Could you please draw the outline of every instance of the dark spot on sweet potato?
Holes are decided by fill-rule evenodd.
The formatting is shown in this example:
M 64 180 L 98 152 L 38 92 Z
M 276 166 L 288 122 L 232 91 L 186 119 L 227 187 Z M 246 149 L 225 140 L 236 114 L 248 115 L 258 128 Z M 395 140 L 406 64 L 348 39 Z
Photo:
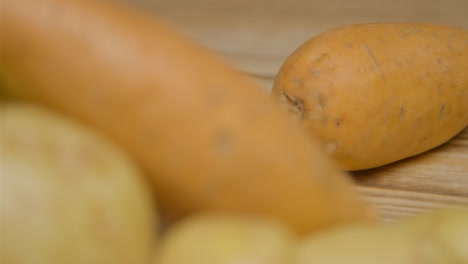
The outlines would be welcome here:
M 442 119 L 444 115 L 445 111 L 445 107 L 446 105 L 444 100 L 441 105 L 440 111 L 439 113 L 440 119 Z
M 441 41 L 441 38 L 436 34 L 438 33 L 432 32 L 430 33 L 439 41 Z
M 400 121 L 404 121 L 405 111 L 405 109 L 403 105 L 400 105 L 399 117 Z
M 322 95 L 324 94 L 319 93 L 315 95 L 317 96 L 316 97 L 320 107 L 322 110 L 326 105 L 326 100 L 324 96 Z
M 281 101 L 286 104 L 287 108 L 288 111 L 293 114 L 299 120 L 303 119 L 305 118 L 305 114 L 303 102 L 303 99 L 290 95 L 288 95 L 285 91 L 281 91 Z
M 335 123 L 338 128 L 341 124 L 341 120 L 342 122 L 341 118 L 337 118 L 335 122 Z
M 362 45 L 364 49 L 369 56 L 372 60 L 378 69 L 379 67 L 380 69 L 380 66 L 376 59 L 368 47 L 363 43 L 362 44 Z

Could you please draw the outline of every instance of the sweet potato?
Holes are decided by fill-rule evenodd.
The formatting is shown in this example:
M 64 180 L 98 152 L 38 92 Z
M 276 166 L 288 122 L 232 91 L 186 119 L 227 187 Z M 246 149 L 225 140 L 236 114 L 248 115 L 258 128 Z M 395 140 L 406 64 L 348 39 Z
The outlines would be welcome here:
M 286 264 L 291 263 L 293 249 L 295 245 L 295 238 L 287 227 L 275 222 L 265 219 L 234 215 L 223 215 L 203 214 L 187 218 L 169 229 L 161 241 L 156 264 L 231 264 L 235 263 L 270 264 Z
M 9 103 L 0 105 L 0 146 L 1 151 L 0 168 L 0 228 L 1 232 L 0 263 L 8 264 L 147 264 L 152 258 L 158 223 L 153 198 L 147 184 L 143 180 L 141 172 L 130 158 L 111 142 L 102 136 L 62 116 L 39 107 L 30 105 Z
M 312 38 L 297 49 L 286 61 L 281 68 L 276 78 L 272 94 L 312 134 L 320 139 L 324 148 L 345 170 L 355 170 L 372 168 L 400 160 L 429 150 L 447 141 L 468 126 L 468 32 L 448 26 L 428 24 L 379 23 L 351 25 L 331 30 Z
M 0 78 L 9 93 L 56 109 L 99 130 L 117 142 L 136 159 L 152 179 L 161 209 L 170 220 L 200 210 L 235 212 L 272 217 L 291 225 L 298 231 L 310 231 L 333 224 L 372 218 L 373 210 L 359 198 L 348 177 L 324 154 L 316 141 L 312 139 L 296 124 L 288 120 L 287 116 L 261 89 L 241 77 L 212 53 L 186 39 L 153 18 L 110 2 L 90 0 L 3 0 L 0 12 L 2 44 L 0 50 Z

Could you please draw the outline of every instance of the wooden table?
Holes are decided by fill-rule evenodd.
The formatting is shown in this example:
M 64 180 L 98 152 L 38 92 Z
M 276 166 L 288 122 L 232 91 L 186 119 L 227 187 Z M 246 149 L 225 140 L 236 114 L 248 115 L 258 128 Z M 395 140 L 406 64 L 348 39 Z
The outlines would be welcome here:
M 260 84 L 267 92 L 271 87 L 276 73 L 288 55 L 309 38 L 325 30 L 346 24 L 372 22 L 402 22 L 413 21 L 439 23 L 455 26 L 468 30 L 468 0 L 395 0 L 389 1 L 367 0 L 329 0 L 323 1 L 315 0 L 120 0 L 158 16 L 194 40 L 220 53 L 240 71 L 248 75 Z M 444 145 L 421 155 L 379 168 L 353 173 L 362 194 L 376 206 L 384 220 L 393 221 L 412 215 L 442 207 L 455 207 L 468 208 L 468 128 Z

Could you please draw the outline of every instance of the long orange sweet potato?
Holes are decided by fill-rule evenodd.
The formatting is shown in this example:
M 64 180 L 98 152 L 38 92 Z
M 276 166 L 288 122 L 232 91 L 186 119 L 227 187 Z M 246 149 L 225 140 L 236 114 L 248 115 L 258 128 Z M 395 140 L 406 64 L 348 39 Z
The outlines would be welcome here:
M 370 24 L 350 25 L 334 29 L 314 37 L 302 45 L 285 62 L 277 76 L 273 90 L 273 96 L 282 102 L 311 134 L 321 140 L 326 151 L 347 170 L 367 169 L 380 166 L 422 153 L 444 143 L 468 126 L 468 32 L 451 26 L 417 23 L 378 23 Z
M 0 72 L 2 84 L 9 92 L 52 107 L 102 131 L 125 148 L 151 176 L 163 213 L 175 218 L 199 210 L 232 211 L 275 218 L 291 225 L 298 231 L 309 231 L 337 223 L 367 219 L 373 214 L 371 209 L 359 199 L 348 176 L 335 167 L 314 141 L 285 115 L 259 88 L 242 78 L 208 51 L 184 38 L 154 19 L 113 3 L 93 0 L 3 0 L 0 12 L 1 25 Z

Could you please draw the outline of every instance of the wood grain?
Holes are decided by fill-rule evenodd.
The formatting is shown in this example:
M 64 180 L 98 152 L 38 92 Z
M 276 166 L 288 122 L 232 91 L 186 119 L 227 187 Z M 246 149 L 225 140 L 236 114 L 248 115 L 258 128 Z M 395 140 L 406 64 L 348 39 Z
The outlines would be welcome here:
M 331 28 L 353 23 L 382 22 L 420 22 L 441 23 L 462 28 L 468 31 L 468 0 L 395 0 L 391 1 L 377 0 L 329 0 L 325 1 L 311 0 L 185 0 L 120 0 L 151 13 L 161 18 L 198 42 L 220 52 L 237 67 L 245 71 L 263 76 L 273 77 L 286 57 L 302 43 L 316 34 Z
M 393 222 L 415 215 L 428 212 L 442 208 L 459 208 L 468 209 L 468 198 L 457 196 L 444 195 L 422 192 L 416 192 L 404 190 L 400 190 L 363 186 L 359 186 L 358 189 L 366 200 L 370 201 L 375 206 L 384 222 Z
M 305 0 L 222 0 L 120 0 L 131 5 L 144 10 L 164 20 L 183 33 L 198 42 L 218 52 L 237 69 L 252 78 L 267 92 L 271 89 L 276 72 L 290 53 L 306 40 L 323 31 L 346 24 L 374 22 L 419 22 L 440 23 L 459 27 L 468 31 L 468 0 L 395 0 L 391 1 L 361 0 L 350 1 L 340 0 L 315 1 Z M 454 207 L 468 209 L 468 128 L 447 143 L 431 151 L 379 168 L 352 173 L 363 196 L 374 204 L 385 221 L 395 221 L 405 217 L 439 208 Z

